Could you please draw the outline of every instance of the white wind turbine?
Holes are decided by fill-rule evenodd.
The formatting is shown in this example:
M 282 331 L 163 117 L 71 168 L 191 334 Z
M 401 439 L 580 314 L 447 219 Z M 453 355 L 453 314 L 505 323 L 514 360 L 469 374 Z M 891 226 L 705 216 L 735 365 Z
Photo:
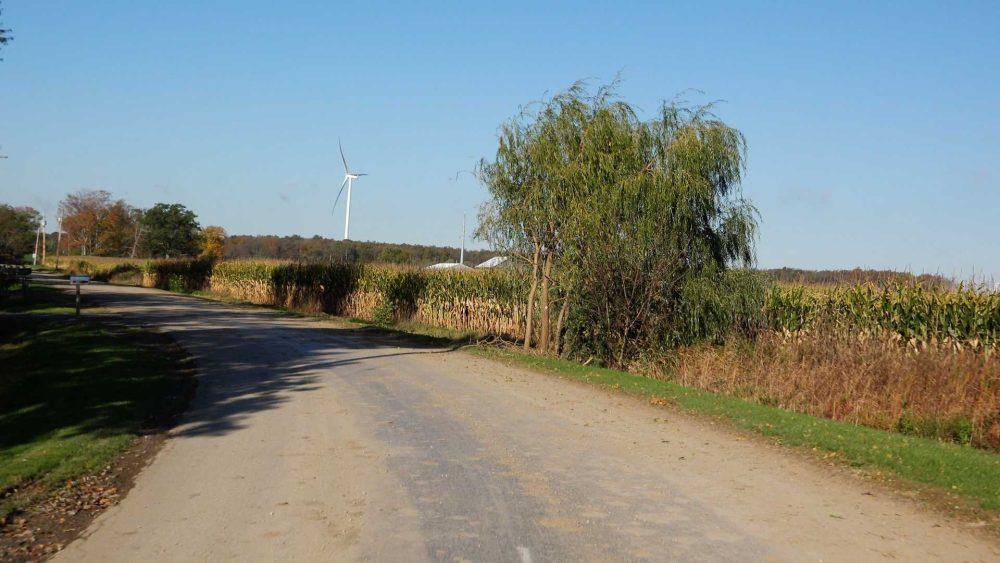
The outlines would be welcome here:
M 338 144 L 340 148 L 340 152 L 344 166 L 345 174 L 345 178 L 334 204 L 334 211 L 345 186 L 347 187 L 347 197 L 344 241 L 349 239 L 349 230 L 351 203 L 351 197 L 353 180 L 357 179 L 368 174 L 364 173 L 351 173 L 343 152 L 342 145 L 338 138 Z

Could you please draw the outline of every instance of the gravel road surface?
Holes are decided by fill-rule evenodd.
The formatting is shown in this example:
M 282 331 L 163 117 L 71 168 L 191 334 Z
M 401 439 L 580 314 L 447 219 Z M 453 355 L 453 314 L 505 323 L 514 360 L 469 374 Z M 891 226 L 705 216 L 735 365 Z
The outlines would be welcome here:
M 55 558 L 60 561 L 617 561 L 999 561 L 998 543 L 865 480 L 679 413 L 579 384 L 514 368 L 459 352 L 419 347 L 323 322 L 137 288 L 89 285 L 84 297 L 127 321 L 154 326 L 173 335 L 198 361 L 199 387 L 191 409 L 121 503 L 102 514 L 83 535 Z

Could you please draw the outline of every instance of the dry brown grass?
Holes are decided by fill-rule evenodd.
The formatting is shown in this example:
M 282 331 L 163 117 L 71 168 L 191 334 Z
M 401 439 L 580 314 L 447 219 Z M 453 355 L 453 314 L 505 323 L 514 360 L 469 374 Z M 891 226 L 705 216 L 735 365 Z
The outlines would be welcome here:
M 932 437 L 1000 451 L 1000 358 L 995 350 L 983 351 L 943 344 L 915 347 L 881 336 L 829 331 L 818 331 L 794 335 L 763 334 L 754 342 L 742 341 L 720 346 L 699 346 L 680 350 L 670 377 L 679 383 L 783 408 L 881 429 Z
M 141 285 L 143 279 L 141 269 L 149 260 L 115 257 L 83 256 L 62 256 L 59 261 L 59 268 L 72 274 L 92 276 L 95 280 L 115 283 L 122 285 Z M 49 256 L 43 263 L 44 267 L 55 268 L 55 256 Z
M 131 264 L 140 265 L 148 261 L 148 259 L 138 258 L 115 257 L 93 256 L 64 255 L 59 258 L 60 268 L 64 269 L 69 268 L 78 267 L 81 263 L 88 264 L 92 267 L 109 268 L 124 264 Z M 55 267 L 55 255 L 48 255 L 43 263 L 47 267 Z

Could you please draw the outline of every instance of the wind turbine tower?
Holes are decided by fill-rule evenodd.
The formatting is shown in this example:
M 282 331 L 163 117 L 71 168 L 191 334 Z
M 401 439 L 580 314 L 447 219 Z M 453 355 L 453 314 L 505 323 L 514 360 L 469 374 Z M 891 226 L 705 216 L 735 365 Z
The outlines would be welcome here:
M 351 172 L 343 152 L 342 145 L 338 138 L 338 143 L 345 172 L 345 177 L 340 190 L 335 201 L 334 210 L 339 199 L 346 185 L 347 193 L 346 212 L 344 240 L 349 240 L 349 233 L 352 187 L 353 181 L 368 174 L 364 173 L 353 173 Z

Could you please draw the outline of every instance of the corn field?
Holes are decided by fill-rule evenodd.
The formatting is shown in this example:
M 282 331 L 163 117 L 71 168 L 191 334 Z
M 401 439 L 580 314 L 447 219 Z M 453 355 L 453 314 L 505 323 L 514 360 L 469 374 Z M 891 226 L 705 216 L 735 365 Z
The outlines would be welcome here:
M 411 322 L 514 339 L 523 338 L 525 290 L 521 278 L 512 272 L 494 270 L 467 272 L 439 271 L 389 266 L 290 263 L 274 261 L 225 261 L 212 264 L 207 271 L 205 261 L 180 260 L 155 263 L 146 274 L 144 286 L 176 290 L 207 290 L 224 297 L 251 303 L 362 319 L 388 325 L 403 322 Z
M 975 288 L 963 287 L 953 290 L 902 285 L 887 287 L 862 285 L 828 288 L 782 287 L 772 289 L 765 306 L 766 317 L 774 330 L 794 333 L 824 327 L 846 328 L 873 333 L 884 332 L 911 344 L 951 343 L 972 348 L 996 346 L 1000 341 L 1000 293 L 984 291 Z
M 498 270 L 473 271 L 431 270 L 383 265 L 320 264 L 252 260 L 214 262 L 209 259 L 149 261 L 142 266 L 145 286 L 182 291 L 206 290 L 233 299 L 258 304 L 351 317 L 387 324 L 411 322 L 520 340 L 524 338 L 527 280 L 516 271 Z M 686 288 L 683 308 L 677 312 L 689 319 L 691 337 L 716 341 L 729 330 L 745 336 L 762 329 L 792 334 L 830 328 L 876 334 L 883 333 L 907 343 L 921 345 L 948 343 L 969 348 L 992 348 L 1000 344 L 1000 294 L 967 287 L 952 290 L 914 285 L 879 286 L 871 285 L 820 287 L 768 285 L 747 271 L 734 271 L 727 283 L 711 288 Z

